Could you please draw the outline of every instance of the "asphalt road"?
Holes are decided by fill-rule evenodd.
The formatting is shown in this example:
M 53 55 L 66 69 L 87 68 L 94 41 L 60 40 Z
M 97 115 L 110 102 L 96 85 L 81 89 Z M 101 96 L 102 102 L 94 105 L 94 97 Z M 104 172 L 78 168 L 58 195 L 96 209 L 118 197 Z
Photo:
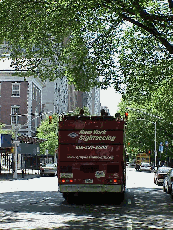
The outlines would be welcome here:
M 76 204 L 68 204 L 64 199 L 62 195 L 58 191 L 58 182 L 57 177 L 44 177 L 26 180 L 8 181 L 0 181 L 0 229 L 78 229 L 90 229 L 88 230 L 100 229 L 173 229 L 173 201 L 170 195 L 163 192 L 162 190 L 162 186 L 158 186 L 153 183 L 154 174 L 152 173 L 137 172 L 133 169 L 127 169 L 127 187 L 124 201 L 120 202 L 116 196 L 97 196 L 93 197 L 85 194 Z

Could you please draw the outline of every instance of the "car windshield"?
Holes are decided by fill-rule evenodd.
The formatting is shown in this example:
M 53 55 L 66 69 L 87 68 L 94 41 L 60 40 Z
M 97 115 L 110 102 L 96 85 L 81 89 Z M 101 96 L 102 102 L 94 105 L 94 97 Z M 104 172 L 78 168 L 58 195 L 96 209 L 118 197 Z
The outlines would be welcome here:
M 142 166 L 147 167 L 149 167 L 151 165 L 147 163 L 143 163 Z
M 159 173 L 166 173 L 172 168 L 166 167 L 160 167 L 158 170 Z
M 46 167 L 56 167 L 56 165 L 54 164 L 46 164 Z

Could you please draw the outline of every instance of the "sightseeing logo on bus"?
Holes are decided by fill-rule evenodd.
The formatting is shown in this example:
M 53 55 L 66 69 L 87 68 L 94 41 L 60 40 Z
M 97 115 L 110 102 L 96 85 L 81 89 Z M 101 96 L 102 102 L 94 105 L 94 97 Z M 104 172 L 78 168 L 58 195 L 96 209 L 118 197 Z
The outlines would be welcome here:
M 107 134 L 108 131 L 104 130 L 101 131 L 99 130 L 88 131 L 84 130 L 80 130 L 79 134 L 78 134 L 74 132 L 73 132 L 67 135 L 70 136 L 68 137 L 75 138 L 79 136 L 79 140 L 82 141 L 86 142 L 91 141 L 109 141 L 114 142 L 116 138 L 116 136 L 112 136 Z

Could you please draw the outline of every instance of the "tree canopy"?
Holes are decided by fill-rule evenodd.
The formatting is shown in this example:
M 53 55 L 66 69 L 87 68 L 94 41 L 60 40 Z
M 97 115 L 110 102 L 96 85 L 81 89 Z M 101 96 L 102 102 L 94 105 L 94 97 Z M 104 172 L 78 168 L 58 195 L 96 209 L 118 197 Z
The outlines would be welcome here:
M 40 144 L 40 153 L 43 155 L 45 155 L 46 149 L 50 155 L 55 155 L 56 150 L 58 147 L 58 121 L 59 117 L 57 114 L 53 114 L 52 117 L 52 121 L 50 125 L 49 122 L 49 116 L 46 116 L 46 117 L 41 123 L 37 130 L 37 137 L 42 139 L 46 139 L 46 141 Z
M 61 118 L 59 115 L 55 114 L 53 114 L 51 124 L 49 121 L 49 116 L 47 115 L 44 120 L 43 119 L 40 125 L 37 129 L 37 137 L 42 139 L 46 139 L 47 140 L 40 144 L 40 152 L 43 156 L 45 153 L 47 149 L 50 155 L 54 155 L 57 150 L 58 146 L 58 122 Z M 77 107 L 76 108 L 70 115 L 76 116 L 79 115 L 81 108 Z M 89 116 L 90 114 L 88 106 L 83 108 L 84 114 L 85 116 Z M 1 129 L 1 125 L 0 127 Z
M 158 153 L 158 158 L 164 160 L 168 157 L 173 157 L 173 145 L 172 141 L 173 135 L 172 131 L 173 125 L 172 106 L 173 108 L 172 101 L 172 97 L 173 89 L 172 84 L 167 84 L 166 79 L 162 86 L 157 89 L 157 91 L 152 92 L 151 99 L 150 101 L 145 101 L 145 103 L 136 103 L 127 98 L 122 100 L 119 104 L 119 111 L 122 117 L 127 110 L 129 115 L 128 117 L 127 126 L 125 130 L 126 136 L 126 141 L 125 146 L 126 144 L 127 151 L 131 156 L 135 156 L 138 152 L 147 152 L 151 151 L 152 160 L 154 159 L 155 143 L 155 121 L 156 123 L 156 149 Z M 159 146 L 162 141 L 164 148 L 163 154 L 159 153 Z M 168 146 L 164 143 L 168 141 Z
M 14 130 L 10 129 L 11 130 L 4 129 L 5 125 L 6 124 L 0 123 L 0 134 L 11 134 L 13 138 L 15 138 L 15 134 Z
M 85 91 L 94 86 L 100 86 L 104 88 L 113 83 L 115 89 L 120 92 L 125 92 L 134 99 L 139 98 L 145 99 L 150 98 L 151 92 L 161 85 L 163 79 L 169 81 L 172 79 L 171 73 L 173 72 L 173 41 L 172 37 L 173 29 L 173 0 L 101 0 L 26 0 L 2 0 L 0 3 L 0 41 L 7 40 L 9 44 L 13 60 L 13 65 L 17 70 L 26 67 L 28 75 L 38 76 L 43 80 L 49 78 L 51 81 L 58 77 L 67 76 L 69 83 L 73 83 L 77 89 Z M 100 77 L 100 81 L 98 83 L 98 77 Z

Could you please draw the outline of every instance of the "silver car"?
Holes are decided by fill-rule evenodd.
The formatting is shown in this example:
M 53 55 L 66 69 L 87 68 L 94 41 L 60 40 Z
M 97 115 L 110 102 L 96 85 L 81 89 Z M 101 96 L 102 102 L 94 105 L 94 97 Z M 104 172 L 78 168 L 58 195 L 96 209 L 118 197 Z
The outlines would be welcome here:
M 57 164 L 56 163 L 50 164 L 51 163 L 44 165 L 46 166 L 41 166 L 40 169 L 40 175 L 43 176 L 50 175 L 48 176 L 53 176 L 57 175 Z
M 164 179 L 171 168 L 169 167 L 161 166 L 163 167 L 159 167 L 157 171 L 155 172 L 154 177 L 154 183 L 158 185 L 163 184 Z
M 141 173 L 143 171 L 147 172 L 151 172 L 152 168 L 151 170 L 151 166 L 150 163 L 146 163 L 145 162 L 141 163 L 140 169 Z
M 163 191 L 168 192 L 166 193 L 171 194 L 172 199 L 173 197 L 173 169 L 170 169 L 165 178 L 163 184 Z

